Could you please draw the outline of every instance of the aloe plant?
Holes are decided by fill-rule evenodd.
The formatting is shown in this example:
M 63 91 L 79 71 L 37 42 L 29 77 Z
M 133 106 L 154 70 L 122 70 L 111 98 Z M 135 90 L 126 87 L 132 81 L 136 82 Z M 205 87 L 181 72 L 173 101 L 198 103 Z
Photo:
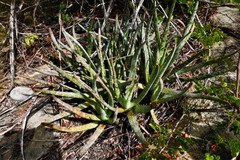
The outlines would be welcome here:
M 212 97 L 198 93 L 188 93 L 188 88 L 181 90 L 174 90 L 163 85 L 177 73 L 180 74 L 207 66 L 217 62 L 216 60 L 189 67 L 186 66 L 193 61 L 201 54 L 196 54 L 195 58 L 190 58 L 186 61 L 178 65 L 172 70 L 173 65 L 183 47 L 193 32 L 194 26 L 194 20 L 198 6 L 198 2 L 196 2 L 193 13 L 185 30 L 182 37 L 169 38 L 170 23 L 173 16 L 176 0 L 173 0 L 168 13 L 168 18 L 161 16 L 157 9 L 156 3 L 153 13 L 149 13 L 149 19 L 146 24 L 144 18 L 137 13 L 135 23 L 136 28 L 132 28 L 132 23 L 127 21 L 120 21 L 117 16 L 113 26 L 107 24 L 108 19 L 104 18 L 105 28 L 99 29 L 97 33 L 81 26 L 88 33 L 87 45 L 83 45 L 77 40 L 73 28 L 73 36 L 68 33 L 62 26 L 61 30 L 65 38 L 65 43 L 57 40 L 50 28 L 50 35 L 57 50 L 61 55 L 61 61 L 65 63 L 66 69 L 63 69 L 49 62 L 46 62 L 55 70 L 59 73 L 59 77 L 63 77 L 69 86 L 63 85 L 60 86 L 61 90 L 47 90 L 49 89 L 38 90 L 40 92 L 53 95 L 53 99 L 67 109 L 81 118 L 88 119 L 89 123 L 70 128 L 61 127 L 48 123 L 44 124 L 48 126 L 61 131 L 70 132 L 75 132 L 84 131 L 96 128 L 94 134 L 89 138 L 89 142 L 81 149 L 80 153 L 82 156 L 104 130 L 106 124 L 114 124 L 119 114 L 126 113 L 130 124 L 140 141 L 146 147 L 148 144 L 138 124 L 136 113 L 143 113 L 150 112 L 154 119 L 157 121 L 153 111 L 155 104 L 170 101 L 183 96 L 194 98 L 201 98 L 212 99 L 222 101 L 216 97 Z M 75 106 L 68 104 L 59 98 L 66 97 L 74 99 L 81 99 L 82 102 Z M 164 26 L 164 32 L 161 34 L 159 30 Z M 106 31 L 106 28 L 112 28 L 111 33 Z M 86 108 L 93 110 L 91 113 L 87 113 Z M 170 47 L 169 42 L 175 44 Z M 158 17 L 162 17 L 160 22 Z M 105 8 L 105 16 L 107 14 Z

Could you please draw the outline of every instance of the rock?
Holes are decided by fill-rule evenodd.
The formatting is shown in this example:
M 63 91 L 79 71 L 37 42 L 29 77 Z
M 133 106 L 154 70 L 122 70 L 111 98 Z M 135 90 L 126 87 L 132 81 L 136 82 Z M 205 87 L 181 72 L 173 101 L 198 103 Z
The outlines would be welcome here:
M 53 130 L 48 129 L 41 125 L 42 126 L 37 127 L 36 129 L 32 130 L 31 137 L 30 135 L 28 136 L 32 138 L 28 140 L 29 141 L 25 140 L 25 149 L 24 147 L 25 155 L 25 159 L 28 160 L 33 160 L 42 159 L 41 157 L 44 155 L 51 153 L 55 158 L 52 159 L 60 159 L 58 158 L 60 157 L 56 158 L 58 153 L 54 151 L 51 147 L 54 145 L 54 141 L 55 137 L 52 131 Z M 53 153 L 52 151 L 50 150 L 53 150 Z M 18 158 L 21 159 L 23 158 Z M 46 159 L 48 159 L 47 157 Z
M 218 7 L 217 12 L 210 18 L 213 24 L 214 25 L 221 28 L 225 30 L 234 36 L 239 37 L 240 37 L 240 29 L 239 31 L 240 25 L 240 13 L 238 8 L 234 8 L 223 6 L 225 7 Z
M 13 100 L 22 101 L 26 100 L 28 98 L 32 95 L 33 95 L 34 91 L 30 88 L 25 86 L 19 86 L 15 87 L 10 93 L 10 96 Z
M 224 41 L 222 41 L 214 43 L 212 47 L 211 48 L 211 53 L 213 57 L 217 57 L 227 55 L 235 52 L 239 49 L 240 43 L 240 41 L 239 41 L 236 39 L 232 37 L 228 36 Z M 234 57 L 233 60 L 235 63 L 236 64 L 238 58 L 238 54 L 237 53 L 232 57 Z
M 240 41 L 230 36 L 229 36 L 223 41 L 222 41 L 214 43 L 211 49 L 211 54 L 213 58 L 216 58 L 222 56 L 228 55 L 236 52 L 239 50 L 240 42 Z M 227 63 L 223 63 L 223 64 L 216 67 L 212 68 L 213 72 L 218 71 L 219 71 L 226 68 L 227 67 L 236 67 L 238 59 L 239 53 L 237 53 L 231 57 L 231 59 L 230 64 L 228 61 L 228 64 Z M 228 72 L 223 75 L 219 76 L 220 77 L 225 77 L 230 82 L 234 82 L 232 81 L 236 80 L 236 72 L 234 71 L 232 72 Z M 228 66 L 226 66 L 227 64 Z
M 58 152 L 56 150 L 58 147 L 58 142 L 52 131 L 53 130 L 48 129 L 43 126 L 39 126 L 39 127 L 30 130 L 26 130 L 24 134 L 24 151 L 25 159 L 28 160 L 49 159 L 55 160 L 60 159 Z M 0 144 L 0 159 L 3 160 L 9 159 L 14 160 L 23 160 L 20 147 L 21 131 L 17 131 L 19 132 L 10 132 L 1 139 Z
M 234 83 L 236 80 L 236 72 L 227 72 L 227 73 L 223 75 L 228 81 L 229 82 L 230 82 Z
M 29 119 L 27 124 L 27 128 L 29 129 L 36 128 L 41 125 L 42 122 L 48 122 L 48 119 L 50 119 L 54 116 L 53 115 L 45 113 L 43 109 L 40 109 L 40 110 L 33 114 Z

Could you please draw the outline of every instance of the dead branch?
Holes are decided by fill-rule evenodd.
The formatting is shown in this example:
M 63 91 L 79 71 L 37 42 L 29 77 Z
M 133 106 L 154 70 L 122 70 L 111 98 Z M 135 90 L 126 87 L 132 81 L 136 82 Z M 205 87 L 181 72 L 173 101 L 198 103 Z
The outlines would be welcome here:
M 15 0 L 13 0 L 11 4 L 10 10 L 10 14 L 9 25 L 10 31 L 9 35 L 10 35 L 9 39 L 10 49 L 10 55 L 9 53 L 10 61 L 10 74 L 11 72 L 10 77 L 11 82 L 10 91 L 13 88 L 14 84 L 15 71 L 14 64 L 15 55 L 13 54 L 15 53 L 14 48 L 15 50 L 14 43 L 15 38 L 14 35 L 14 31 L 15 15 Z

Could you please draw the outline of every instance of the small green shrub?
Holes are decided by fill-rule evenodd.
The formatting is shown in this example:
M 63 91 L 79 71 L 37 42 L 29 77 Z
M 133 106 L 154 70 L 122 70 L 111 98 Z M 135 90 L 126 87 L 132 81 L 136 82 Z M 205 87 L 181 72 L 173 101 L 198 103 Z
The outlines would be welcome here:
M 59 5 L 59 7 L 60 13 L 59 13 L 61 17 L 64 22 L 69 23 L 71 19 L 71 16 L 66 12 L 67 10 L 67 4 L 65 2 L 61 2 Z
M 180 5 L 182 9 L 182 10 L 186 10 L 186 8 L 188 13 L 192 13 L 193 12 L 196 1 L 197 0 L 178 0 L 178 2 Z
M 35 42 L 36 39 L 37 41 L 39 39 L 38 35 L 34 34 L 35 33 L 31 33 L 25 36 L 24 37 L 24 41 L 28 48 L 29 47 Z
M 205 160 L 220 160 L 220 156 L 214 155 L 215 154 L 212 155 L 208 153 L 206 153 L 205 156 Z
M 192 37 L 196 37 L 203 45 L 203 46 L 208 47 L 212 46 L 214 43 L 224 40 L 226 37 L 227 36 L 226 33 L 224 33 L 221 29 L 212 27 L 209 23 L 206 23 L 202 28 L 201 25 L 198 23 L 196 23 L 196 28 L 192 35 Z
M 236 112 L 236 113 L 231 110 L 231 109 L 235 107 L 239 107 L 240 105 L 240 100 L 235 95 L 236 82 L 232 82 L 223 77 L 221 77 L 214 83 L 213 83 L 208 87 L 207 87 L 206 91 L 208 94 L 216 96 L 227 102 L 227 105 L 221 107 L 225 108 L 226 115 L 227 117 L 226 121 L 223 121 L 216 131 L 220 134 L 216 134 L 215 139 L 211 142 L 216 145 L 216 149 L 214 152 L 220 153 L 222 151 L 231 153 L 231 158 L 236 157 L 237 153 L 239 153 L 240 151 L 240 143 L 238 139 L 237 139 L 233 136 L 224 136 L 223 132 L 224 133 L 229 134 L 232 132 L 235 135 L 239 135 L 240 127 L 240 114 Z M 211 159 L 216 159 L 215 155 L 208 155 L 211 157 L 207 157 Z M 229 106 L 232 107 L 232 108 L 229 108 Z
M 178 130 L 173 133 L 170 132 L 169 129 L 163 126 L 160 126 L 154 123 L 150 123 L 150 127 L 154 130 L 154 132 L 151 136 L 147 138 L 148 143 L 149 143 L 148 147 L 145 152 L 141 154 L 138 158 L 139 160 L 166 159 L 174 159 L 178 158 L 181 153 L 182 155 L 187 148 L 188 148 L 189 144 L 191 144 L 191 139 L 184 134 L 179 131 Z M 173 144 L 168 144 L 171 138 L 172 142 L 173 140 Z M 163 147 L 164 149 L 165 147 L 164 152 L 163 151 Z M 174 135 L 174 137 L 171 136 Z
M 215 148 L 211 148 L 210 151 L 210 152 L 215 153 L 219 153 L 219 154 L 224 151 L 225 154 L 229 153 L 229 154 L 231 153 L 232 154 L 228 156 L 232 158 L 237 156 L 237 155 L 240 151 L 240 144 L 239 140 L 235 138 L 232 136 L 224 137 L 219 134 L 217 134 L 214 139 L 212 143 L 213 143 L 215 144 L 211 146 L 215 146 Z M 220 129 L 219 131 L 221 131 Z

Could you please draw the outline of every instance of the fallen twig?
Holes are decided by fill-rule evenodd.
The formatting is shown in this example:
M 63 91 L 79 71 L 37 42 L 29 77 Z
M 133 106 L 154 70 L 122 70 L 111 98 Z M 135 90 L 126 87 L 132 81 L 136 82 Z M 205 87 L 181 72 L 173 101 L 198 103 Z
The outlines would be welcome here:
M 0 115 L 1 116 L 11 111 L 19 106 L 23 104 L 33 97 L 34 96 L 29 96 L 26 100 L 19 102 L 11 107 L 1 112 Z M 2 100 L 0 101 L 2 102 L 6 97 Z
M 10 31 L 9 35 L 10 35 L 9 39 L 10 47 L 10 55 L 9 53 L 10 59 L 10 78 L 11 82 L 10 87 L 10 91 L 13 88 L 14 84 L 15 71 L 14 66 L 14 58 L 15 60 L 14 51 L 15 47 L 14 46 L 14 31 L 15 15 L 15 0 L 13 0 L 11 4 L 10 10 L 10 14 L 9 25 Z
M 13 126 L 6 128 L 8 129 L 0 133 L 0 137 L 4 135 L 8 132 L 12 130 L 17 124 L 16 124 L 12 125 Z

